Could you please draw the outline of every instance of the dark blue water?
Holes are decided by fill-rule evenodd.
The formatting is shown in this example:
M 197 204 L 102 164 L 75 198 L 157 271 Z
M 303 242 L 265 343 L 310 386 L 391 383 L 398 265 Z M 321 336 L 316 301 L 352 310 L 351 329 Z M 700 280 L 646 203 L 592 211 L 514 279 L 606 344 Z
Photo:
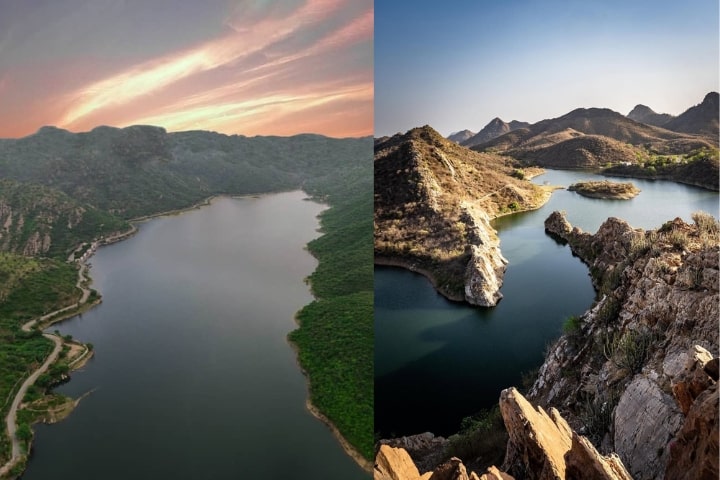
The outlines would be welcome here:
M 101 249 L 91 260 L 94 285 L 103 295 L 102 305 L 60 326 L 60 332 L 94 344 L 96 357 L 59 390 L 74 397 L 93 390 L 67 420 L 53 426 L 38 425 L 33 454 L 24 479 L 123 479 L 368 478 L 343 451 L 326 426 L 311 416 L 305 408 L 307 387 L 285 335 L 295 327 L 294 313 L 313 299 L 303 281 L 317 265 L 303 246 L 318 234 L 316 216 L 323 207 L 305 200 L 303 192 L 291 192 L 251 199 L 218 198 L 212 205 L 177 216 L 154 219 L 141 225 L 136 237 Z
M 553 210 L 565 210 L 571 223 L 593 233 L 608 216 L 623 218 L 635 227 L 654 228 L 678 216 L 689 222 L 692 211 L 703 210 L 718 216 L 718 193 L 673 183 L 632 180 L 643 191 L 635 199 L 622 201 L 590 199 L 564 190 L 556 191 L 549 202 L 539 210 L 500 218 L 495 221 L 503 254 L 509 261 L 502 290 L 504 298 L 494 309 L 480 308 L 448 301 L 436 293 L 425 277 L 402 269 L 377 266 L 375 271 L 375 428 L 383 438 L 429 431 L 444 435 L 457 432 L 462 418 L 496 405 L 502 389 L 520 384 L 522 374 L 542 364 L 545 347 L 561 334 L 562 324 L 568 316 L 581 314 L 590 306 L 595 296 L 586 266 L 573 256 L 568 248 L 559 245 L 544 233 L 543 222 Z M 550 171 L 533 182 L 565 186 L 584 179 L 603 179 L 593 173 L 572 171 Z

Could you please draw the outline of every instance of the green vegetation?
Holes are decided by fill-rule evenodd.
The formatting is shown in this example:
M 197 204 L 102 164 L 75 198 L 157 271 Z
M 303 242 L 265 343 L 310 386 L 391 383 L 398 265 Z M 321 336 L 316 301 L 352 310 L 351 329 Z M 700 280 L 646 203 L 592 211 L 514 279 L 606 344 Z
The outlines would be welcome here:
M 335 139 L 314 135 L 251 138 L 196 131 L 169 134 L 160 128 L 143 126 L 118 129 L 103 126 L 81 135 L 50 127 L 22 139 L 0 139 L 0 195 L 0 202 L 8 206 L 11 213 L 3 213 L 2 222 L 10 218 L 12 226 L 0 243 L 0 250 L 28 254 L 36 259 L 0 253 L 0 400 L 10 399 L 20 380 L 45 360 L 53 345 L 38 332 L 24 333 L 18 329 L 23 322 L 77 301 L 76 266 L 58 262 L 82 243 L 128 228 L 128 219 L 186 208 L 214 194 L 250 194 L 302 189 L 331 207 L 320 218 L 324 235 L 307 246 L 320 262 L 310 280 L 316 300 L 298 313 L 299 329 L 291 333 L 291 340 L 298 346 L 300 363 L 309 377 L 312 402 L 367 459 L 372 457 L 373 434 L 372 221 L 372 139 Z M 30 398 L 39 397 L 64 367 L 53 368 L 30 393 Z M 0 461 L 8 455 L 7 438 L 1 438 Z M 89 302 L 99 297 L 93 290 Z
M 580 406 L 580 419 L 583 423 L 585 427 L 585 436 L 597 447 L 599 447 L 605 434 L 609 432 L 613 424 L 613 413 L 619 400 L 619 395 L 616 391 L 611 391 L 607 398 L 597 395 L 591 398 L 587 396 Z
M 605 358 L 613 362 L 617 367 L 625 369 L 631 374 L 640 373 L 651 353 L 653 344 L 658 341 L 658 336 L 650 331 L 634 331 L 630 330 L 624 334 L 616 333 L 612 335 L 607 335 L 603 342 L 603 351 Z
M 7 279 L 2 285 L 0 308 L 0 399 L 2 405 L 0 413 L 4 419 L 7 414 L 13 396 L 23 379 L 41 364 L 52 350 L 52 343 L 41 335 L 39 329 L 24 333 L 20 327 L 25 322 L 59 307 L 76 302 L 80 293 L 75 286 L 77 275 L 76 266 L 49 259 L 28 258 L 6 253 L 0 253 L 0 278 Z M 9 457 L 10 447 L 4 426 L 0 440 L 0 463 L 4 463 Z
M 311 401 L 338 429 L 345 438 L 368 460 L 373 459 L 373 325 L 372 168 L 369 158 L 359 158 L 354 169 L 344 169 L 331 176 L 314 182 L 306 187 L 308 191 L 325 200 L 331 207 L 321 215 L 321 224 L 324 235 L 308 244 L 309 251 L 320 261 L 318 267 L 309 278 L 316 300 L 301 310 L 297 317 L 300 327 L 288 336 L 299 348 L 299 362 L 310 379 Z
M 617 165 L 604 169 L 602 173 L 611 176 L 618 176 L 669 180 L 699 186 L 711 190 L 718 191 L 719 187 L 718 181 L 720 169 L 720 159 L 718 149 L 712 148 L 701 148 L 684 155 L 660 155 L 647 152 L 638 153 L 638 163 L 630 165 Z
M 581 318 L 577 316 L 569 316 L 563 324 L 563 333 L 570 336 L 576 335 L 580 334 L 582 324 L 581 322 Z
M 499 407 L 496 406 L 489 410 L 483 410 L 474 416 L 464 418 L 461 424 L 461 428 L 459 433 L 450 437 L 448 446 L 445 452 L 446 457 L 458 457 L 466 463 L 474 462 L 476 471 L 481 471 L 492 465 L 498 465 L 502 463 L 505 453 L 505 447 L 508 437 Z

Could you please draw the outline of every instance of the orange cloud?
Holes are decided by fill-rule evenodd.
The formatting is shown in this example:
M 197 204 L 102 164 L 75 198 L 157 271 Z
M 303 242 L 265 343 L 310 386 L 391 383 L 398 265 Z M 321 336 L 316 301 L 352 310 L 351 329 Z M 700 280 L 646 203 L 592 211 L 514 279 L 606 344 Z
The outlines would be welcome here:
M 66 97 L 71 105 L 57 123 L 61 126 L 72 127 L 79 124 L 88 117 L 139 100 L 144 96 L 158 92 L 186 78 L 231 64 L 258 52 L 279 41 L 290 38 L 301 29 L 321 21 L 341 5 L 337 0 L 310 0 L 291 15 L 281 18 L 268 18 L 245 25 L 241 19 L 227 21 L 234 31 L 230 34 L 187 51 L 146 62 L 82 88 Z M 259 76 L 244 83 L 256 83 L 264 78 Z M 318 44 L 314 50 L 327 50 L 325 46 Z M 342 33 L 335 42 L 343 40 L 348 34 Z M 245 100 L 243 104 L 253 104 L 253 100 Z M 367 14 L 362 17 L 367 24 Z M 304 57 L 314 52 L 299 55 Z

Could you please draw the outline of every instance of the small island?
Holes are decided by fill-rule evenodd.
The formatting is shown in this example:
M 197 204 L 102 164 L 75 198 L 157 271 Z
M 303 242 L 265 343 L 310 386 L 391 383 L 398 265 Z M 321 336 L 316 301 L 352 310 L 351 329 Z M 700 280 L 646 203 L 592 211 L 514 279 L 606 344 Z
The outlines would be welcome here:
M 568 191 L 574 191 L 581 195 L 592 198 L 607 199 L 631 199 L 638 195 L 641 191 L 635 185 L 629 182 L 625 183 L 604 180 L 602 181 L 594 181 L 580 182 L 573 184 L 568 187 Z

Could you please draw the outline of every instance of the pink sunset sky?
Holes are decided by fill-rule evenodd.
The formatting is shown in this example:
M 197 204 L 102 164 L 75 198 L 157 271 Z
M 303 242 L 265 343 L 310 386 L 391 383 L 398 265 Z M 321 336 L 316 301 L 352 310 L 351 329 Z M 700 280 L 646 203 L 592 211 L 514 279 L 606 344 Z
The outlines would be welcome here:
M 316 133 L 334 137 L 352 137 L 373 135 L 373 2 L 369 0 L 236 1 L 214 0 L 199 2 L 187 0 L 73 0 L 61 2 L 12 2 L 0 0 L 0 137 L 11 138 L 32 134 L 46 124 L 76 132 L 86 131 L 103 124 L 118 127 L 140 124 L 163 126 L 169 131 L 210 130 L 228 134 L 259 135 L 291 135 L 301 133 Z

